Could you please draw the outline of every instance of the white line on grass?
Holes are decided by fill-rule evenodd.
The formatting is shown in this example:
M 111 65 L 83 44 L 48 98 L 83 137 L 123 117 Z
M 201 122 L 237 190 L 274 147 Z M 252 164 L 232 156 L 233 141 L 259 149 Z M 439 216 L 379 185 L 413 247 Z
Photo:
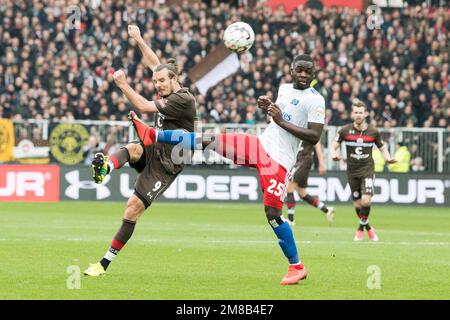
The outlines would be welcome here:
M 365 241 L 361 242 L 347 241 L 328 241 L 306 240 L 302 240 L 300 241 L 296 241 L 297 244 L 325 245 L 340 244 L 353 244 L 357 245 L 370 243 L 370 245 L 393 245 L 416 246 L 450 246 L 450 242 L 419 242 L 411 242 L 401 241 L 397 242 L 393 241 L 385 241 L 371 242 Z M 263 245 L 276 243 L 278 241 L 270 240 L 238 240 L 240 239 L 232 240 L 198 240 L 180 239 L 176 240 L 160 239 L 155 238 L 155 239 L 134 240 L 135 242 L 152 243 L 189 243 L 193 244 L 197 243 L 208 244 L 227 244 L 231 245 L 242 244 L 244 245 L 253 244 Z M 78 242 L 101 241 L 105 239 L 97 237 L 95 238 L 64 238 L 59 239 L 53 238 L 38 239 L 42 241 L 73 241 Z M 29 241 L 35 239 L 19 238 L 0 238 L 0 241 Z

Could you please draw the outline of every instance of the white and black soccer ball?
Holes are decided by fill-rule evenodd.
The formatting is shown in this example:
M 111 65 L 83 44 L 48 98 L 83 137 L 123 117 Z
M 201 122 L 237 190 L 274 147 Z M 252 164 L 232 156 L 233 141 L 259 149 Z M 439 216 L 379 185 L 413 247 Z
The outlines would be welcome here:
M 253 44 L 255 39 L 255 35 L 253 30 L 251 26 L 244 22 L 236 22 L 229 25 L 226 29 L 224 33 L 223 40 L 225 45 L 228 49 L 237 53 L 241 53 L 246 51 L 250 49 Z

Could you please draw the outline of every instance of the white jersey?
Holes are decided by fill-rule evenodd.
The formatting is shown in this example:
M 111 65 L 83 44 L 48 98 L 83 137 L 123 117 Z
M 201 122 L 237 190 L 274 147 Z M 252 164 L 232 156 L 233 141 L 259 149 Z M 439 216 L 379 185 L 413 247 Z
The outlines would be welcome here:
M 282 84 L 279 89 L 276 103 L 282 111 L 283 117 L 285 120 L 299 127 L 307 128 L 308 122 L 325 124 L 325 101 L 321 94 L 313 88 L 309 88 L 304 90 L 294 89 L 292 83 L 288 84 Z M 272 120 L 270 124 L 258 138 L 263 147 L 269 156 L 288 171 L 295 165 L 296 155 L 300 145 L 301 140 L 282 128 Z

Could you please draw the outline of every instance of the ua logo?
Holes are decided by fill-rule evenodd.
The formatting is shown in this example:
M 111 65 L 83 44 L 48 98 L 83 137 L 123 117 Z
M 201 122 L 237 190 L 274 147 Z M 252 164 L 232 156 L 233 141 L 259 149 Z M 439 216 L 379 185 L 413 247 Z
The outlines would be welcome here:
M 81 181 L 79 176 L 80 172 L 77 170 L 69 172 L 64 176 L 66 180 L 70 185 L 65 191 L 65 195 L 70 198 L 75 199 L 79 199 L 79 195 L 80 189 L 94 189 L 96 192 L 96 199 L 100 200 L 110 197 L 111 193 L 109 189 L 106 185 L 110 179 L 109 175 L 106 176 L 103 184 L 97 184 L 89 180 L 85 180 Z

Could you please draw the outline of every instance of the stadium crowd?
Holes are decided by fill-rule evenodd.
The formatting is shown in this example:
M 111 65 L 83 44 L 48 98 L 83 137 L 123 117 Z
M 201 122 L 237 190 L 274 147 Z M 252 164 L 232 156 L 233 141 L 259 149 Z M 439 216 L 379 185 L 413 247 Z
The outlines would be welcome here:
M 7 1 L 0 4 L 0 118 L 60 118 L 126 120 L 129 104 L 112 82 L 112 70 L 124 67 L 134 89 L 150 100 L 155 98 L 155 88 L 151 80 L 151 71 L 143 67 L 136 43 L 127 36 L 127 24 L 138 24 L 144 37 L 160 57 L 175 57 L 183 73 L 182 80 L 197 95 L 199 106 L 199 119 L 204 122 L 256 123 L 267 119 L 256 107 L 256 98 L 264 93 L 276 97 L 276 89 L 280 83 L 290 81 L 289 62 L 294 55 L 304 52 L 311 53 L 318 67 L 316 89 L 325 96 L 327 104 L 327 122 L 331 125 L 341 125 L 349 121 L 350 102 L 354 96 L 368 103 L 371 121 L 379 126 L 433 127 L 450 128 L 450 75 L 449 66 L 450 38 L 450 9 L 413 6 L 401 10 L 397 9 L 384 10 L 381 27 L 372 30 L 367 24 L 367 16 L 349 8 L 330 8 L 316 9 L 301 7 L 288 16 L 282 8 L 274 11 L 262 4 L 257 4 L 256 8 L 235 7 L 212 0 L 210 7 L 200 1 L 189 5 L 187 1 L 169 8 L 158 1 L 91 1 L 89 6 L 81 3 L 75 8 L 81 20 L 77 22 L 69 8 L 69 1 L 34 0 L 17 2 Z M 238 20 L 247 21 L 255 29 L 256 39 L 251 51 L 241 55 L 241 70 L 210 90 L 205 96 L 200 95 L 187 76 L 189 70 L 221 41 L 223 31 L 228 24 Z

